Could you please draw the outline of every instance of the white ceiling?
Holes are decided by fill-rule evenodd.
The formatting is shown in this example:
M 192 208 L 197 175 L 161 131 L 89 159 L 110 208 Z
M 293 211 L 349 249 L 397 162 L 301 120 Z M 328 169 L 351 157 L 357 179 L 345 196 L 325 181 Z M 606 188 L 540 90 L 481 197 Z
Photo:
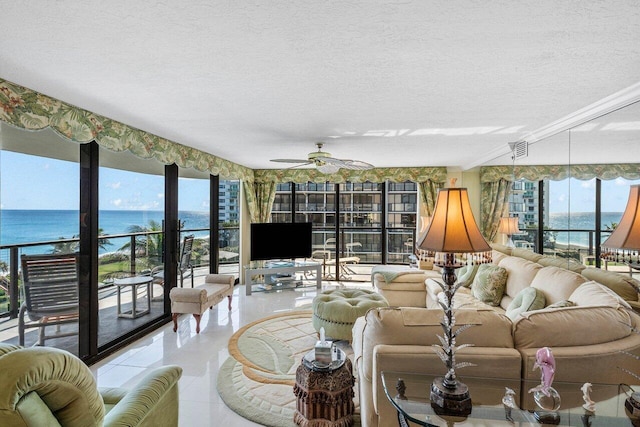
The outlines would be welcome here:
M 271 158 L 305 158 L 317 141 L 326 141 L 325 149 L 336 157 L 357 159 L 382 167 L 415 166 L 448 166 L 466 169 L 481 164 L 511 163 L 508 155 L 489 160 L 507 150 L 508 144 L 554 121 L 640 81 L 640 3 L 636 1 L 480 0 L 459 2 L 394 0 L 194 1 L 79 1 L 65 0 L 38 2 L 0 0 L 0 77 L 124 123 L 253 168 L 278 168 L 286 165 L 269 162 Z M 602 123 L 577 138 L 585 148 L 572 148 L 573 163 L 640 162 L 638 108 L 623 119 L 631 130 L 617 132 L 614 142 L 603 145 Z M 565 157 L 541 149 L 523 163 L 565 163 Z

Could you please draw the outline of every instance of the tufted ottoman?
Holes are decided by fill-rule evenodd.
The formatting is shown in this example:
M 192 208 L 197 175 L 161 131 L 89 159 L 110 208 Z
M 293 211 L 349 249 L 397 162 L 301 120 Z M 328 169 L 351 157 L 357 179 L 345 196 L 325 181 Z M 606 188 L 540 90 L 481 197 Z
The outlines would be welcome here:
M 373 291 L 358 289 L 343 289 L 337 290 L 324 291 L 315 297 L 312 304 L 313 312 L 313 325 L 316 331 L 320 331 L 320 327 L 324 327 L 326 336 L 338 340 L 352 340 L 352 328 L 357 318 L 365 315 L 370 308 L 381 307 L 388 307 L 389 305 L 386 299 L 381 295 Z

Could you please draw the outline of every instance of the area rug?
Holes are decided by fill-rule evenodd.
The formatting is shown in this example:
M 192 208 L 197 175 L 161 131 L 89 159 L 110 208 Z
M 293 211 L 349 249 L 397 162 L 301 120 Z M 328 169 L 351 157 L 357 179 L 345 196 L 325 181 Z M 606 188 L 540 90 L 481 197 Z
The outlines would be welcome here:
M 311 321 L 312 311 L 296 311 L 271 316 L 249 324 L 237 331 L 229 340 L 229 350 L 230 356 L 223 364 L 218 374 L 217 387 L 219 393 L 226 405 L 241 416 L 259 424 L 267 426 L 295 426 L 293 419 L 297 401 L 293 393 L 296 370 L 305 354 L 313 348 L 318 337 Z M 352 358 L 351 348 L 345 343 L 346 347 L 340 346 Z M 355 404 L 358 409 L 356 389 Z

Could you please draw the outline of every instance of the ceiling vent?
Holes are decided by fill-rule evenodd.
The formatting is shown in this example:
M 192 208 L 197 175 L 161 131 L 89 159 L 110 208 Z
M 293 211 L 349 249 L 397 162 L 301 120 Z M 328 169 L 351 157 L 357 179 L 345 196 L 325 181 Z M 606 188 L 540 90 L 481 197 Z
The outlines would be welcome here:
M 525 158 L 528 156 L 528 145 L 527 141 L 518 141 L 516 142 L 510 142 L 509 145 L 512 152 L 513 158 L 514 160 L 518 159 Z

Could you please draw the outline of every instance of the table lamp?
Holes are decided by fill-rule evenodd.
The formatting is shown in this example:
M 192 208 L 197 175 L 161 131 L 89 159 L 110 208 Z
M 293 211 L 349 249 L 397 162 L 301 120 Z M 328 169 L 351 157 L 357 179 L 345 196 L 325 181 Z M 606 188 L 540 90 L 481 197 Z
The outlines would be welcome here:
M 507 241 L 506 246 L 515 247 L 515 245 L 512 239 L 512 235 L 520 233 L 518 221 L 518 217 L 504 217 L 500 219 L 498 232 L 506 235 L 508 240 Z
M 625 263 L 636 269 L 640 267 L 640 185 L 630 185 L 629 198 L 625 210 L 619 223 L 613 232 L 606 241 L 602 243 L 601 258 L 610 261 Z
M 442 346 L 435 346 L 436 351 L 446 366 L 447 372 L 445 376 L 436 378 L 431 387 L 430 395 L 431 405 L 437 413 L 467 416 L 471 411 L 471 398 L 467 386 L 456 378 L 455 369 L 473 365 L 465 362 L 457 363 L 454 356 L 459 346 L 456 345 L 456 338 L 459 332 L 467 328 L 463 326 L 454 331 L 455 321 L 453 310 L 453 298 L 459 286 L 455 284 L 456 280 L 455 270 L 468 263 L 478 264 L 491 262 L 491 249 L 477 227 L 470 205 L 466 188 L 448 188 L 439 190 L 432 219 L 426 234 L 419 245 L 420 249 L 435 252 L 435 265 L 441 268 L 443 281 L 440 285 L 445 295 L 444 300 L 439 302 L 444 311 L 444 317 L 442 324 L 444 335 L 439 336 Z

